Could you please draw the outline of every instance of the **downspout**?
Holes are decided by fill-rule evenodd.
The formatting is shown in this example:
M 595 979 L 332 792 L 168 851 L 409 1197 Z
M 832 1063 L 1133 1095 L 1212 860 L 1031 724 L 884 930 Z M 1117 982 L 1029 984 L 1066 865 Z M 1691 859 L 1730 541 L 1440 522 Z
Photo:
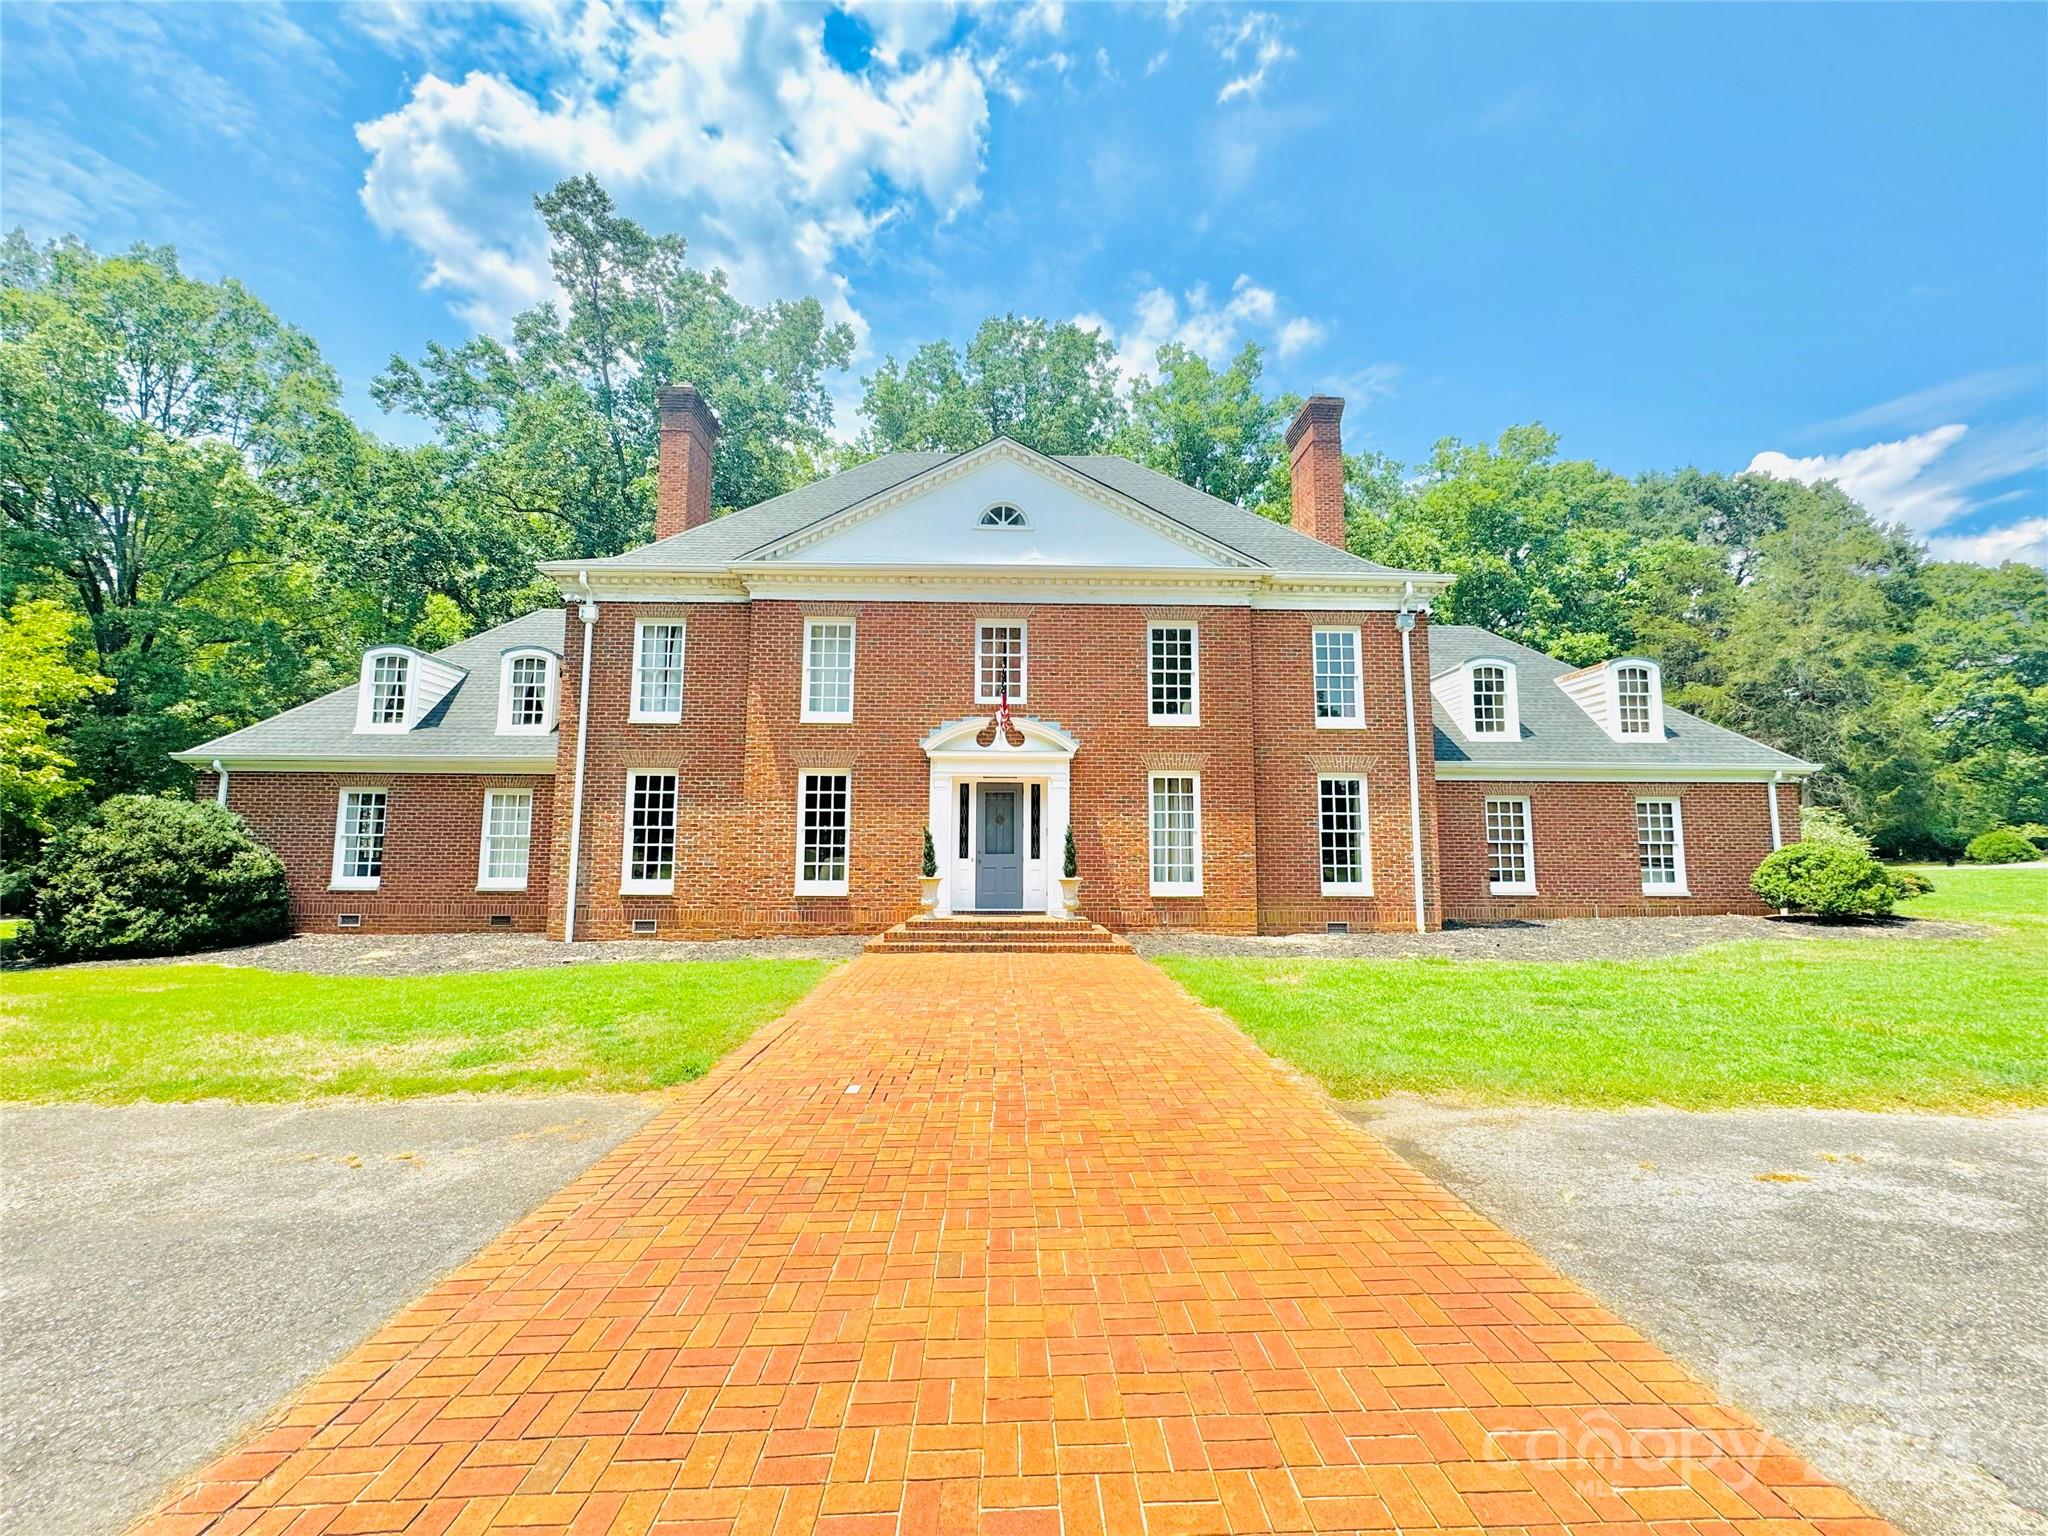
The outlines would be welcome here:
M 1402 605 L 1397 614 L 1397 628 L 1401 636 L 1403 664 L 1402 673 L 1406 722 L 1406 736 L 1415 926 L 1417 933 L 1426 932 L 1426 907 L 1424 883 L 1424 860 L 1419 795 L 1419 766 L 1416 716 L 1412 667 L 1412 634 L 1414 627 L 1413 582 L 1405 583 Z
M 228 807 L 228 771 L 220 758 L 214 758 L 211 763 L 211 770 L 217 775 L 216 804 L 223 808 Z
M 1778 790 L 1783 777 L 1783 770 L 1775 770 L 1767 787 L 1769 802 L 1769 817 L 1773 852 L 1783 847 Z
M 584 788 L 587 738 L 587 725 L 593 627 L 599 610 L 591 594 L 587 571 L 580 571 L 577 579 L 584 595 L 576 608 L 583 627 L 580 672 L 576 749 L 573 782 L 564 937 L 565 944 L 574 942 L 580 866 L 580 841 Z

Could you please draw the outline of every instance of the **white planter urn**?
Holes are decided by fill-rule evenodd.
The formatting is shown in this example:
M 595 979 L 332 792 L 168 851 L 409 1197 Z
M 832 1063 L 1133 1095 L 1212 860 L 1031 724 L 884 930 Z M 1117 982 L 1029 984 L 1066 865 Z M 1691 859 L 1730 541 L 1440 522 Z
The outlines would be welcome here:
M 920 906 L 923 911 L 930 912 L 936 909 L 943 877 L 935 876 L 920 876 Z
M 1081 878 L 1077 876 L 1060 876 L 1059 883 L 1063 913 L 1067 916 L 1079 916 L 1079 893 L 1081 885 Z

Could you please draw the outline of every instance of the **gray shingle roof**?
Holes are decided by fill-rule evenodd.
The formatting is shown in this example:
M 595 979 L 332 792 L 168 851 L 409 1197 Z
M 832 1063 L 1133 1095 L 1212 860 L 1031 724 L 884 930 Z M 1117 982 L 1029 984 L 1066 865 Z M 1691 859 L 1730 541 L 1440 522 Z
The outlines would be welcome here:
M 724 567 L 805 528 L 948 462 L 957 455 L 940 452 L 896 452 L 692 529 L 615 556 L 578 563 L 589 570 L 683 567 Z M 1265 567 L 1291 572 L 1386 573 L 1389 569 L 1306 537 L 1282 524 L 1195 489 L 1167 475 L 1114 455 L 1059 456 L 1056 461 Z
M 1474 657 L 1492 657 L 1515 663 L 1521 735 L 1516 741 L 1476 740 L 1465 736 L 1441 703 L 1433 702 L 1435 748 L 1438 765 L 1510 766 L 1523 764 L 1592 769 L 1710 769 L 1809 770 L 1812 764 L 1666 705 L 1664 712 L 1666 731 L 1664 742 L 1617 742 L 1558 687 L 1555 681 L 1575 669 L 1552 657 L 1476 626 L 1444 624 L 1430 627 L 1431 669 L 1438 677 Z
M 565 613 L 557 606 L 538 610 L 431 654 L 467 673 L 426 718 L 408 732 L 355 733 L 358 687 L 354 684 L 175 756 L 180 760 L 203 765 L 216 756 L 231 763 L 237 759 L 302 759 L 312 761 L 362 761 L 367 768 L 398 759 L 439 760 L 484 759 L 533 764 L 534 771 L 551 771 L 556 755 L 557 734 L 500 734 L 497 730 L 501 655 L 508 650 L 539 645 L 561 654 Z

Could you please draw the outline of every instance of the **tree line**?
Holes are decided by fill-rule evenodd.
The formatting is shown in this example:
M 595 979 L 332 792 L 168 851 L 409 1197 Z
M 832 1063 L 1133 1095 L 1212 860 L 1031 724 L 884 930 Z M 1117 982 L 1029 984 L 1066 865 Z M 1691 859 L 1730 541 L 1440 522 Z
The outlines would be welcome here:
M 684 240 L 623 218 L 594 177 L 575 178 L 540 196 L 559 297 L 516 316 L 507 331 L 392 359 L 372 387 L 378 404 L 424 424 L 424 443 L 387 443 L 353 422 L 316 344 L 236 281 L 191 278 L 168 246 L 101 255 L 74 238 L 37 246 L 18 230 L 0 248 L 0 614 L 0 854 L 16 874 L 49 830 L 108 794 L 183 786 L 168 754 L 352 681 L 365 646 L 397 640 L 432 649 L 553 600 L 534 562 L 631 548 L 652 532 L 657 384 L 693 381 L 723 419 L 712 497 L 720 513 L 750 505 L 870 456 L 903 449 L 964 450 L 1002 433 L 1048 453 L 1116 452 L 1281 521 L 1290 501 L 1283 433 L 1300 400 L 1266 388 L 1256 345 L 1218 366 L 1185 347 L 1163 346 L 1150 375 L 1126 381 L 1105 338 L 1072 324 L 1010 314 L 988 318 L 964 345 L 936 339 L 864 378 L 857 439 L 835 441 L 828 381 L 849 368 L 855 338 L 812 297 L 752 307 L 733 296 L 722 271 L 690 265 Z M 1531 423 L 1481 443 L 1446 439 L 1414 467 L 1368 452 L 1345 459 L 1349 547 L 1365 557 L 1459 576 L 1439 616 L 1482 625 L 1577 664 L 1632 651 L 1659 657 L 1672 703 L 1826 765 L 1811 787 L 1889 853 L 1944 854 L 1989 825 L 2048 822 L 2048 587 L 2039 568 L 1941 563 L 1835 488 L 1689 470 L 1630 477 L 1561 455 L 1555 435 Z

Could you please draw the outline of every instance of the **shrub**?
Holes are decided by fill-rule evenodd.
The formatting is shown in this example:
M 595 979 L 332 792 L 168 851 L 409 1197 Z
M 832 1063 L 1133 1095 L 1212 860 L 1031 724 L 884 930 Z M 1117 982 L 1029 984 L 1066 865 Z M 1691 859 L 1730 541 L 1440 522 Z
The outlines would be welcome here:
M 937 878 L 938 872 L 934 841 L 929 826 L 924 829 L 922 849 L 921 871 L 923 878 Z
M 1964 858 L 1973 863 L 1998 864 L 2029 862 L 2041 858 L 2041 850 L 2017 830 L 2010 827 L 1998 827 L 1980 834 L 1967 845 Z
M 1888 915 L 1901 892 L 1894 876 L 1867 853 L 1844 843 L 1802 841 L 1785 846 L 1766 857 L 1753 876 L 1752 887 L 1758 896 L 1773 907 L 1827 917 L 1871 917 Z
M 1933 894 L 1936 888 L 1935 883 L 1916 871 L 1893 868 L 1890 872 L 1899 899 L 1908 899 Z
M 1870 841 L 1852 825 L 1841 811 L 1828 807 L 1808 806 L 1800 811 L 1800 840 L 1809 843 L 1841 844 L 1868 855 L 1873 851 Z
M 279 937 L 289 929 L 289 900 L 283 867 L 275 855 L 255 840 L 240 817 L 215 804 L 135 795 L 114 797 L 48 842 L 39 868 L 34 923 L 27 937 L 35 957 L 47 960 L 170 955 Z
M 1063 876 L 1070 879 L 1078 877 L 1078 860 L 1077 847 L 1070 822 L 1065 834 L 1062 869 Z

